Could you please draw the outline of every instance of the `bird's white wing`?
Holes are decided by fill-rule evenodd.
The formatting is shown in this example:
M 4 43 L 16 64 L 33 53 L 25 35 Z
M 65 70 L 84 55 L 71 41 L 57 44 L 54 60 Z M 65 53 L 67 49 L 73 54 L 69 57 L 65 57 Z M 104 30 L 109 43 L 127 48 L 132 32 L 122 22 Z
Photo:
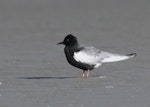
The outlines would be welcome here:
M 135 56 L 134 54 L 132 55 L 133 54 L 129 55 L 125 55 L 115 54 L 103 51 L 100 52 L 99 50 L 93 47 L 87 47 L 82 50 L 74 53 L 74 58 L 76 61 L 89 64 L 93 64 L 94 65 L 98 63 L 101 63 L 114 62 L 125 60 L 131 58 Z
M 95 64 L 99 63 L 100 59 L 99 55 L 100 53 L 101 52 L 97 49 L 93 47 L 84 47 L 83 49 L 79 51 L 74 53 L 74 56 L 73 56 L 75 60 L 79 62 L 88 64 L 93 65 L 97 65 Z
M 104 63 L 109 62 L 115 62 L 124 60 L 134 57 L 134 53 L 133 55 L 123 55 L 110 53 L 102 51 L 100 54 L 101 57 L 104 57 L 101 59 L 104 59 L 100 62 Z
M 136 54 L 133 53 L 133 54 L 124 55 L 116 54 L 111 53 L 103 51 L 99 51 L 99 50 L 93 47 L 89 46 L 85 46 L 84 48 L 79 51 L 74 53 L 74 56 L 73 56 L 75 60 L 79 62 L 88 64 L 92 65 L 96 65 L 94 66 L 97 67 L 101 65 L 101 63 L 114 62 L 125 60 L 131 58 L 135 56 Z

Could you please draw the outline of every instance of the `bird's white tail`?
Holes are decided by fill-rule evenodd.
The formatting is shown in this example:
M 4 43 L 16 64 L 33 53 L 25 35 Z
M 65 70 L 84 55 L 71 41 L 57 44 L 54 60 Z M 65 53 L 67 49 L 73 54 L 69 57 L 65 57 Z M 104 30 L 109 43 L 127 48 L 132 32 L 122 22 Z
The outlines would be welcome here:
M 130 53 L 132 54 L 123 55 L 119 55 L 115 54 L 109 57 L 104 59 L 104 60 L 101 61 L 104 63 L 111 62 L 115 62 L 125 60 L 136 56 L 136 53 Z

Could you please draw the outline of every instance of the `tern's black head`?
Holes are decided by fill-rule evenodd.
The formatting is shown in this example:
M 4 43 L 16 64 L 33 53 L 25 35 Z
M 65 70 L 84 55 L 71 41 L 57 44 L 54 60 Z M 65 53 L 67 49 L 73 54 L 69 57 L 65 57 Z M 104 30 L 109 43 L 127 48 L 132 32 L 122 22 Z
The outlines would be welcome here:
M 63 42 L 57 43 L 60 44 L 64 44 L 66 46 L 72 46 L 78 43 L 77 38 L 71 34 L 70 34 L 66 36 Z

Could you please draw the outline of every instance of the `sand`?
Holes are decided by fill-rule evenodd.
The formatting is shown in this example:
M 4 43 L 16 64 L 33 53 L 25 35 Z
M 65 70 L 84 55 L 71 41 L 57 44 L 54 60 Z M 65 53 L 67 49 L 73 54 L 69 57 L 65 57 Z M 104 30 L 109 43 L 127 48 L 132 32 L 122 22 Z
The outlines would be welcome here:
M 0 3 L 0 107 L 149 107 L 150 105 L 150 48 L 150 2 L 147 0 L 89 0 L 36 0 L 1 0 Z M 91 72 L 90 78 L 86 79 L 79 78 L 82 72 L 82 71 L 69 65 L 66 60 L 63 50 L 64 46 L 58 46 L 57 43 L 63 40 L 65 36 L 70 33 L 71 33 L 78 37 L 79 41 L 86 44 L 92 45 L 101 50 L 106 51 L 124 54 L 135 52 L 137 53 L 137 57 L 125 61 L 112 63 L 104 64 L 99 68 L 92 71 Z

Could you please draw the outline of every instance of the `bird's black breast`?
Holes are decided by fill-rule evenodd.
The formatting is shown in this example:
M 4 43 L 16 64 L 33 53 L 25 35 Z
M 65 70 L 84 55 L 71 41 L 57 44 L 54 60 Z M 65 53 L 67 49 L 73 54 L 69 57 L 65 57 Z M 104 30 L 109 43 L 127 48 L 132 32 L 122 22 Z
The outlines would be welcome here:
M 92 70 L 94 67 L 94 65 L 91 65 L 79 62 L 76 61 L 73 56 L 74 56 L 74 52 L 80 51 L 80 49 L 78 48 L 66 46 L 64 49 L 65 54 L 68 62 L 70 63 L 68 64 L 72 64 L 71 65 L 84 70 Z

